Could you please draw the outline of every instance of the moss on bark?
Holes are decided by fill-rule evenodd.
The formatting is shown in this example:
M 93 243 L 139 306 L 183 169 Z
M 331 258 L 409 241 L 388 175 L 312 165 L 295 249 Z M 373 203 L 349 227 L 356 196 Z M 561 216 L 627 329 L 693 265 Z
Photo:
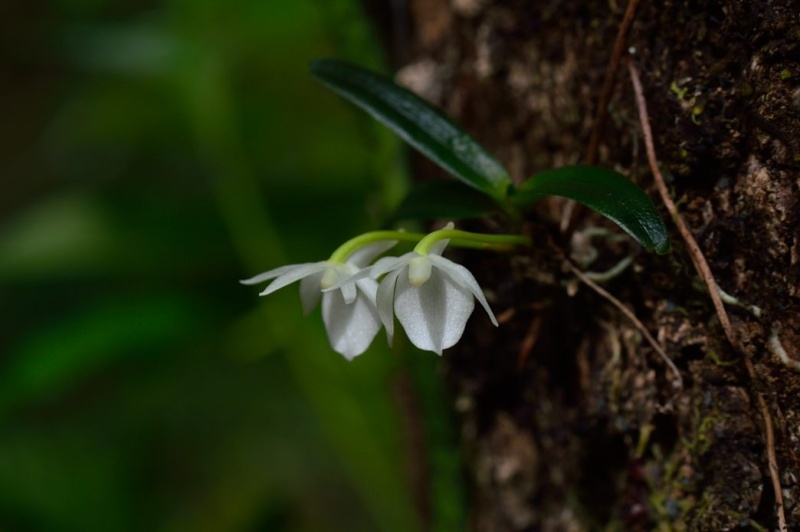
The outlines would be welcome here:
M 628 530 L 722 530 L 776 528 L 774 498 L 766 465 L 763 421 L 752 398 L 756 389 L 765 396 L 776 425 L 776 447 L 789 523 L 800 523 L 800 373 L 788 367 L 800 358 L 800 222 L 800 4 L 790 0 L 710 2 L 700 1 L 642 2 L 627 43 L 641 71 L 660 160 L 668 173 L 673 194 L 723 289 L 760 310 L 760 318 L 740 309 L 730 310 L 747 355 L 755 365 L 758 382 L 750 382 L 738 356 L 727 343 L 677 232 L 673 232 L 673 252 L 669 257 L 648 256 L 626 241 L 586 235 L 596 227 L 617 231 L 597 215 L 583 212 L 571 237 L 558 231 L 562 202 L 546 202 L 529 219 L 540 246 L 525 256 L 492 258 L 465 256 L 488 289 L 495 310 L 508 318 L 498 330 L 475 320 L 460 346 L 445 354 L 448 382 L 454 394 L 473 483 L 472 524 L 476 530 L 582 530 L 606 527 Z M 625 3 L 567 0 L 543 2 L 459 0 L 448 2 L 409 2 L 414 32 L 413 59 L 400 78 L 441 105 L 506 163 L 517 181 L 539 170 L 582 161 Z M 619 169 L 655 195 L 646 161 L 630 82 L 624 68 L 619 72 L 601 138 L 598 163 Z M 605 285 L 655 333 L 681 371 L 686 387 L 676 395 L 666 368 L 634 327 L 604 301 L 561 270 L 557 251 L 590 257 L 584 267 L 600 271 L 633 254 L 633 266 Z M 767 346 L 776 333 L 791 363 L 782 362 Z

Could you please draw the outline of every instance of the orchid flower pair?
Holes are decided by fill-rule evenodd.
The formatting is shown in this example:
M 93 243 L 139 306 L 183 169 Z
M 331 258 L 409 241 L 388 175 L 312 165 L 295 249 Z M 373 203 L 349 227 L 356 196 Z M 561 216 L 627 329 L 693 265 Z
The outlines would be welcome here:
M 467 321 L 474 309 L 474 299 L 478 299 L 496 327 L 497 321 L 476 279 L 466 268 L 442 256 L 445 247 L 451 242 L 459 246 L 497 249 L 528 242 L 527 237 L 512 235 L 486 235 L 454 230 L 451 223 L 443 229 L 425 235 L 395 231 L 380 231 L 363 234 L 343 244 L 328 260 L 280 267 L 240 282 L 250 285 L 272 280 L 271 284 L 259 295 L 268 295 L 299 280 L 302 305 L 306 315 L 322 300 L 322 314 L 331 347 L 349 360 L 363 353 L 369 346 L 381 327 L 385 327 L 390 345 L 394 334 L 394 319 L 395 315 L 415 347 L 441 354 L 443 350 L 452 346 L 461 338 Z M 397 244 L 397 240 L 418 241 L 414 250 L 398 257 L 385 257 L 368 266 L 379 255 Z

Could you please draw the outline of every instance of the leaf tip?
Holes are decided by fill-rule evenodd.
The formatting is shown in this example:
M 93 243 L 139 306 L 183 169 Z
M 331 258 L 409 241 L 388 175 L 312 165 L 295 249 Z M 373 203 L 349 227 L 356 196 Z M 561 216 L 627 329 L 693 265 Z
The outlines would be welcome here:
M 663 240 L 655 245 L 654 248 L 657 254 L 662 255 L 668 254 L 671 250 L 670 242 L 668 237 L 665 237 Z

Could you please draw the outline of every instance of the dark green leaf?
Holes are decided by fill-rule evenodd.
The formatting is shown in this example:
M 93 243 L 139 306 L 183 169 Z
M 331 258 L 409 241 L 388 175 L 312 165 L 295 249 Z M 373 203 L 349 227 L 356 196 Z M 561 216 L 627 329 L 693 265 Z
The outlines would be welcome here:
M 497 210 L 497 204 L 483 194 L 456 181 L 431 180 L 420 183 L 414 186 L 392 216 L 392 220 L 426 219 L 439 218 L 455 219 L 472 218 L 478 218 Z
M 555 169 L 536 174 L 520 186 L 512 201 L 522 208 L 543 197 L 554 195 L 572 199 L 589 207 L 612 220 L 648 250 L 654 250 L 660 254 L 668 253 L 670 247 L 666 228 L 652 201 L 644 192 L 624 176 L 615 171 L 599 167 L 583 166 L 574 166 Z
M 511 181 L 507 172 L 497 160 L 466 132 L 429 104 L 411 92 L 398 86 L 388 79 L 350 63 L 332 59 L 318 59 L 311 62 L 310 69 L 313 76 L 325 85 L 363 109 L 383 123 L 415 148 L 465 183 L 499 200 L 504 199 Z

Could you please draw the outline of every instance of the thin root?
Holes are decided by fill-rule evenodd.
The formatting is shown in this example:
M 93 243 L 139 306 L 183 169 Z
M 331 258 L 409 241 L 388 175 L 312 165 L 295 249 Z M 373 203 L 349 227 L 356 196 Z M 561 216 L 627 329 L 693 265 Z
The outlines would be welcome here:
M 675 375 L 673 386 L 678 390 L 683 389 L 683 380 L 680 372 L 661 346 L 642 323 L 631 310 L 627 308 L 624 304 L 589 278 L 569 261 L 564 261 L 568 268 L 585 284 L 601 296 L 610 302 L 632 322 Z
M 636 9 L 640 0 L 629 0 L 625 13 L 617 34 L 611 59 L 606 74 L 593 126 L 585 160 L 587 164 L 594 164 L 596 161 L 601 132 L 605 121 L 609 101 L 612 93 L 620 62 L 629 29 L 634 20 Z
M 605 78 L 594 119 L 588 147 L 584 161 L 588 165 L 595 164 L 602 130 L 606 118 L 609 102 L 611 98 L 621 59 L 627 39 L 628 32 L 633 22 L 638 4 L 641 0 L 629 0 L 627 7 L 616 36 L 614 47 Z M 576 204 L 573 200 L 568 200 L 564 205 L 561 218 L 560 228 L 562 232 L 566 232 L 569 227 L 573 222 L 573 217 L 575 216 Z
M 539 337 L 540 329 L 541 331 L 542 315 L 537 314 L 532 321 L 527 333 L 522 342 L 518 357 L 518 368 L 522 370 L 531 353 L 535 344 Z
M 790 357 L 783 346 L 780 340 L 778 328 L 774 326 L 767 343 L 767 346 L 772 353 L 778 358 L 783 365 L 795 371 L 800 372 L 800 361 L 795 360 Z
M 638 72 L 631 60 L 628 65 L 634 90 L 644 137 L 648 161 L 661 197 L 687 246 L 691 258 L 699 274 L 706 285 L 726 337 L 735 351 L 741 355 L 751 382 L 756 383 L 756 374 L 751 360 L 744 354 L 721 298 L 719 287 L 705 257 L 670 196 L 662 174 L 658 166 L 646 104 Z M 780 532 L 788 532 L 784 509 L 783 496 L 775 451 L 773 422 L 765 400 L 757 390 L 752 390 L 764 420 L 765 443 L 767 448 L 768 466 L 776 503 L 776 513 Z
M 629 267 L 633 260 L 633 256 L 627 256 L 619 261 L 615 266 L 604 272 L 594 272 L 588 271 L 584 273 L 588 278 L 596 282 L 606 282 L 616 277 L 626 270 Z
M 727 304 L 732 306 L 736 306 L 744 309 L 750 312 L 754 317 L 759 318 L 761 317 L 761 311 L 760 307 L 754 305 L 750 305 L 727 293 L 720 287 L 718 287 L 719 294 L 723 302 Z

